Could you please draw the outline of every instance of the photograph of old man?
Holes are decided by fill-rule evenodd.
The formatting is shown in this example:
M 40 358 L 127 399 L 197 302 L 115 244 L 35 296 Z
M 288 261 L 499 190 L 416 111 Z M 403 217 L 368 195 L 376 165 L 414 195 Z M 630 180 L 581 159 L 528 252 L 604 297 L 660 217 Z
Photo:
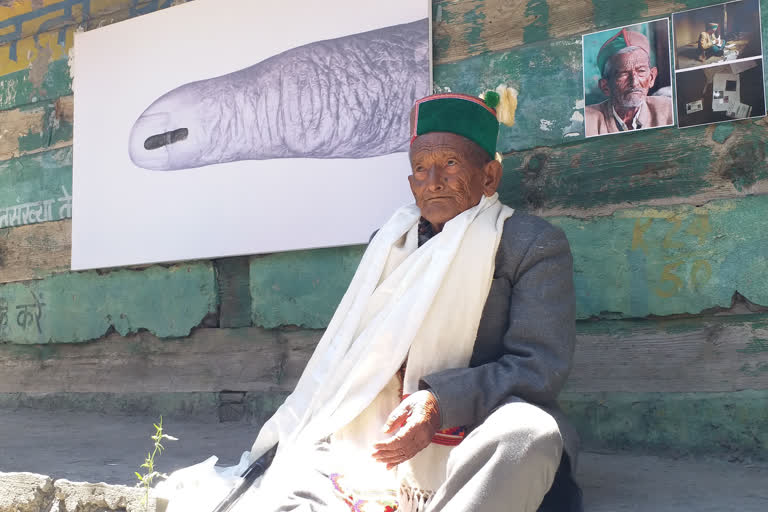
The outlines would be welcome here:
M 668 20 L 664 19 L 637 25 L 610 30 L 584 36 L 585 134 L 588 137 L 669 126 L 674 124 L 672 100 Z
M 675 61 L 675 69 L 680 70 L 755 57 L 762 54 L 762 47 L 760 25 L 760 5 L 758 0 L 741 0 L 673 14 L 673 26 Z

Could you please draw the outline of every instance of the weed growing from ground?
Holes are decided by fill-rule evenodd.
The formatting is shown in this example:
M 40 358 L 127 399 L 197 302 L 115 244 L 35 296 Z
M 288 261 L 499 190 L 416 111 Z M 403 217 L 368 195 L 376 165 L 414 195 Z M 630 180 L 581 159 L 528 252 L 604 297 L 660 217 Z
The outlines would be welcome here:
M 153 424 L 156 433 L 150 437 L 154 442 L 153 452 L 148 452 L 143 464 L 139 467 L 145 469 L 144 474 L 134 472 L 139 481 L 135 487 L 142 487 L 145 491 L 142 503 L 148 511 L 149 509 L 149 495 L 152 485 L 156 478 L 167 478 L 166 474 L 158 472 L 155 468 L 155 458 L 162 453 L 165 448 L 161 443 L 164 439 L 174 441 L 178 439 L 163 432 L 163 422 L 161 415 L 159 424 Z

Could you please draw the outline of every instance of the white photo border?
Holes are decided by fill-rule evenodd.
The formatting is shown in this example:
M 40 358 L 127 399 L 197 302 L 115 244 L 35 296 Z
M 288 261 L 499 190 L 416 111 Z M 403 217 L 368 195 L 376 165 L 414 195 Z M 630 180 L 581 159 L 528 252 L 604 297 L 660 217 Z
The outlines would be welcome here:
M 666 23 L 670 85 L 673 90 L 676 86 L 675 83 L 672 48 L 671 31 L 671 21 L 669 17 L 663 17 L 652 20 L 645 21 L 637 23 L 631 23 L 597 31 L 582 35 L 582 64 L 583 86 L 583 95 L 582 99 L 584 103 L 584 133 L 586 139 L 610 135 L 615 135 L 630 134 L 654 129 L 671 127 L 676 125 L 677 118 L 675 105 L 676 94 L 674 92 L 672 97 L 673 105 L 673 119 L 672 123 L 668 124 L 615 133 L 594 134 L 592 135 L 587 134 L 586 111 L 587 106 L 586 99 L 587 84 L 585 54 L 586 49 L 585 40 L 590 36 L 605 32 L 617 31 L 623 28 L 633 26 L 657 23 L 662 21 Z

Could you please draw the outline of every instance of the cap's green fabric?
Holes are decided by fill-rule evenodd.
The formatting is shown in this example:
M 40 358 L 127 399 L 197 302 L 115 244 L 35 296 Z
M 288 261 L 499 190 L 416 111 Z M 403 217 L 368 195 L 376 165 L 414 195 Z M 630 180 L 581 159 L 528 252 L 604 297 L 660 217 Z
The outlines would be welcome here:
M 718 26 L 719 27 L 718 23 L 711 22 L 707 24 L 707 30 L 717 30 Z
M 598 53 L 597 60 L 598 68 L 603 76 L 605 72 L 605 66 L 609 59 L 621 50 L 628 47 L 632 46 L 641 48 L 650 55 L 650 45 L 647 37 L 641 33 L 623 28 L 603 45 Z
M 427 97 L 417 102 L 416 106 L 417 110 L 414 128 L 413 138 L 432 132 L 449 132 L 465 137 L 479 145 L 493 158 L 496 152 L 496 146 L 499 128 L 499 124 L 495 112 L 480 99 L 475 97 L 456 94 L 440 94 Z

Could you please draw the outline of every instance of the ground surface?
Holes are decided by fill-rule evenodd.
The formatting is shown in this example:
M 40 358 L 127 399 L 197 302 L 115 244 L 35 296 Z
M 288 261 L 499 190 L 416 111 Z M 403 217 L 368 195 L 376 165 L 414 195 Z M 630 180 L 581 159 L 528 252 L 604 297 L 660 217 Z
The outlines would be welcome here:
M 633 512 L 638 511 L 671 512 L 714 511 L 765 512 L 768 508 L 768 464 L 731 463 L 712 459 L 670 459 L 653 456 L 607 453 L 582 453 L 577 476 L 585 492 L 585 510 L 589 512 Z M 155 432 L 152 424 L 158 418 L 146 417 L 110 417 L 98 414 L 24 409 L 0 409 L 0 472 L 26 471 L 71 480 L 134 485 L 137 471 L 152 443 L 149 436 Z M 166 417 L 164 424 L 167 432 L 179 438 L 177 442 L 166 442 L 167 451 L 155 461 L 159 470 L 166 472 L 200 461 L 213 453 L 218 455 L 222 464 L 233 464 L 250 445 L 256 433 L 255 427 L 244 422 L 219 423 L 213 418 L 175 419 Z

